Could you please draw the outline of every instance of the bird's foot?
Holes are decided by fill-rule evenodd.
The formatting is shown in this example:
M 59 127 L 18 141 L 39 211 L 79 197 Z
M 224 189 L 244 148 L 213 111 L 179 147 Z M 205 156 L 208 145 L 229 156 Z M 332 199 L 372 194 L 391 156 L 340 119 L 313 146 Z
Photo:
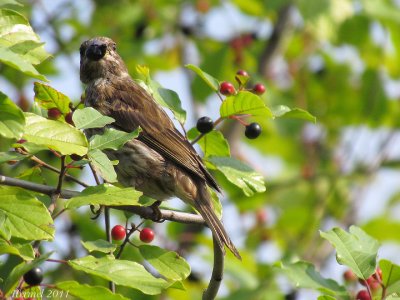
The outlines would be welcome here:
M 159 207 L 161 203 L 161 201 L 156 201 L 150 206 L 152 209 L 153 210 L 152 221 L 159 223 L 163 223 L 165 220 L 166 219 L 162 219 L 162 214 Z

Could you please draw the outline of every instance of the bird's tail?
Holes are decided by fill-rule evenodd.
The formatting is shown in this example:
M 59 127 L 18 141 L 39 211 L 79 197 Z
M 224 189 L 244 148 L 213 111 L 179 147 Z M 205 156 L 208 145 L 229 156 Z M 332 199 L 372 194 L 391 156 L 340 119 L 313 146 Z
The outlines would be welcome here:
M 233 243 L 229 237 L 223 225 L 215 213 L 212 204 L 210 197 L 212 197 L 206 187 L 207 186 L 201 186 L 199 190 L 198 196 L 195 202 L 195 206 L 198 211 L 201 215 L 212 232 L 215 239 L 225 255 L 224 243 L 228 248 L 237 258 L 241 260 L 241 256 Z

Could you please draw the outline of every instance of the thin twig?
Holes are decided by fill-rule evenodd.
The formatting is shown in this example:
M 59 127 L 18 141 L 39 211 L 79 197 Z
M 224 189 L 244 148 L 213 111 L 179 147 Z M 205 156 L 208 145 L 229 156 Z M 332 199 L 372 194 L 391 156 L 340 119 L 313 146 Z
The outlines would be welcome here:
M 111 243 L 112 243 L 111 231 L 110 226 L 110 209 L 107 207 L 105 207 L 104 216 L 105 223 L 106 237 L 108 242 Z M 113 281 L 109 281 L 109 288 L 113 294 L 114 292 L 115 294 L 115 284 Z M 94 172 L 95 177 L 97 177 L 96 173 Z M 110 253 L 111 255 L 113 251 L 110 251 Z
M 202 299 L 205 300 L 210 300 L 214 299 L 217 295 L 219 288 L 223 278 L 224 262 L 224 255 L 222 250 L 219 246 L 215 237 L 213 236 L 214 259 L 213 269 L 209 284 L 206 290 L 204 291 Z
M 89 165 L 95 180 L 97 185 L 100 185 L 101 183 L 96 171 L 91 163 L 89 163 Z
M 129 241 L 130 237 L 138 228 L 139 227 L 143 224 L 143 220 L 138 226 L 132 225 L 132 228 L 128 231 L 124 240 L 120 247 L 120 248 L 116 256 L 116 259 L 118 259 L 120 258 L 125 247 L 128 243 L 132 245 L 134 245 Z M 126 227 L 127 229 L 127 226 Z

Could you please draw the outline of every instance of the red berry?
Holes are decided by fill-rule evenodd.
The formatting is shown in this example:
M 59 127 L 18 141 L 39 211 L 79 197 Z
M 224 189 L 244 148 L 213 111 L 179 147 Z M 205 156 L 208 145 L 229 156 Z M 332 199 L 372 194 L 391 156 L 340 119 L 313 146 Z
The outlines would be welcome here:
M 221 94 L 226 95 L 232 95 L 236 93 L 234 86 L 229 82 L 222 82 L 220 85 L 220 90 Z
M 248 77 L 249 76 L 247 72 L 244 70 L 238 70 L 236 73 L 237 75 L 244 76 Z
M 65 121 L 71 125 L 74 126 L 74 123 L 72 119 L 72 114 L 74 113 L 70 112 L 65 116 Z
M 154 239 L 154 231 L 150 228 L 143 228 L 140 233 L 140 239 L 142 242 L 149 243 Z
M 266 90 L 264 85 L 260 83 L 256 83 L 258 84 L 255 84 L 253 88 L 253 92 L 258 95 L 262 95 L 265 91 Z
M 24 139 L 21 139 L 17 141 L 17 143 L 22 144 L 28 141 Z
M 260 209 L 256 211 L 256 219 L 258 224 L 265 224 L 267 220 L 267 214 L 265 210 L 264 209 Z
M 122 240 L 124 239 L 126 235 L 126 231 L 124 226 L 120 225 L 117 225 L 113 227 L 111 233 L 113 240 Z
M 369 285 L 370 289 L 374 291 L 380 288 L 380 284 L 379 281 L 378 281 L 372 276 L 370 276 L 367 280 L 367 284 Z
M 346 282 L 353 282 L 357 280 L 357 277 L 352 270 L 348 269 L 350 270 L 348 270 L 343 273 L 343 277 Z
M 51 119 L 55 120 L 59 119 L 61 115 L 61 111 L 57 108 L 50 108 L 48 111 L 48 118 Z
M 357 293 L 356 300 L 371 300 L 371 298 L 367 290 L 361 290 Z

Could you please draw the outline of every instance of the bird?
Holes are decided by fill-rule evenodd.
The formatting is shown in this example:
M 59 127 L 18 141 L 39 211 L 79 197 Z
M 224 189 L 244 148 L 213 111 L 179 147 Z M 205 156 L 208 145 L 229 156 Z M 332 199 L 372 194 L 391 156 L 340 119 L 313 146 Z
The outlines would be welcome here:
M 80 81 L 86 85 L 84 103 L 86 107 L 92 107 L 104 115 L 111 117 L 115 120 L 111 125 L 115 129 L 127 132 L 131 132 L 140 127 L 141 131 L 137 137 L 128 141 L 121 149 L 105 151 L 110 160 L 119 160 L 118 164 L 114 166 L 118 181 L 125 186 L 129 186 L 158 201 L 163 201 L 173 197 L 177 197 L 196 209 L 200 214 L 211 231 L 221 251 L 225 254 L 225 245 L 237 258 L 241 259 L 239 252 L 229 237 L 222 223 L 214 211 L 209 188 L 222 192 L 215 179 L 205 166 L 203 161 L 186 137 L 177 129 L 169 116 L 148 91 L 132 79 L 124 62 L 118 53 L 116 43 L 108 37 L 95 37 L 83 42 L 80 47 Z

